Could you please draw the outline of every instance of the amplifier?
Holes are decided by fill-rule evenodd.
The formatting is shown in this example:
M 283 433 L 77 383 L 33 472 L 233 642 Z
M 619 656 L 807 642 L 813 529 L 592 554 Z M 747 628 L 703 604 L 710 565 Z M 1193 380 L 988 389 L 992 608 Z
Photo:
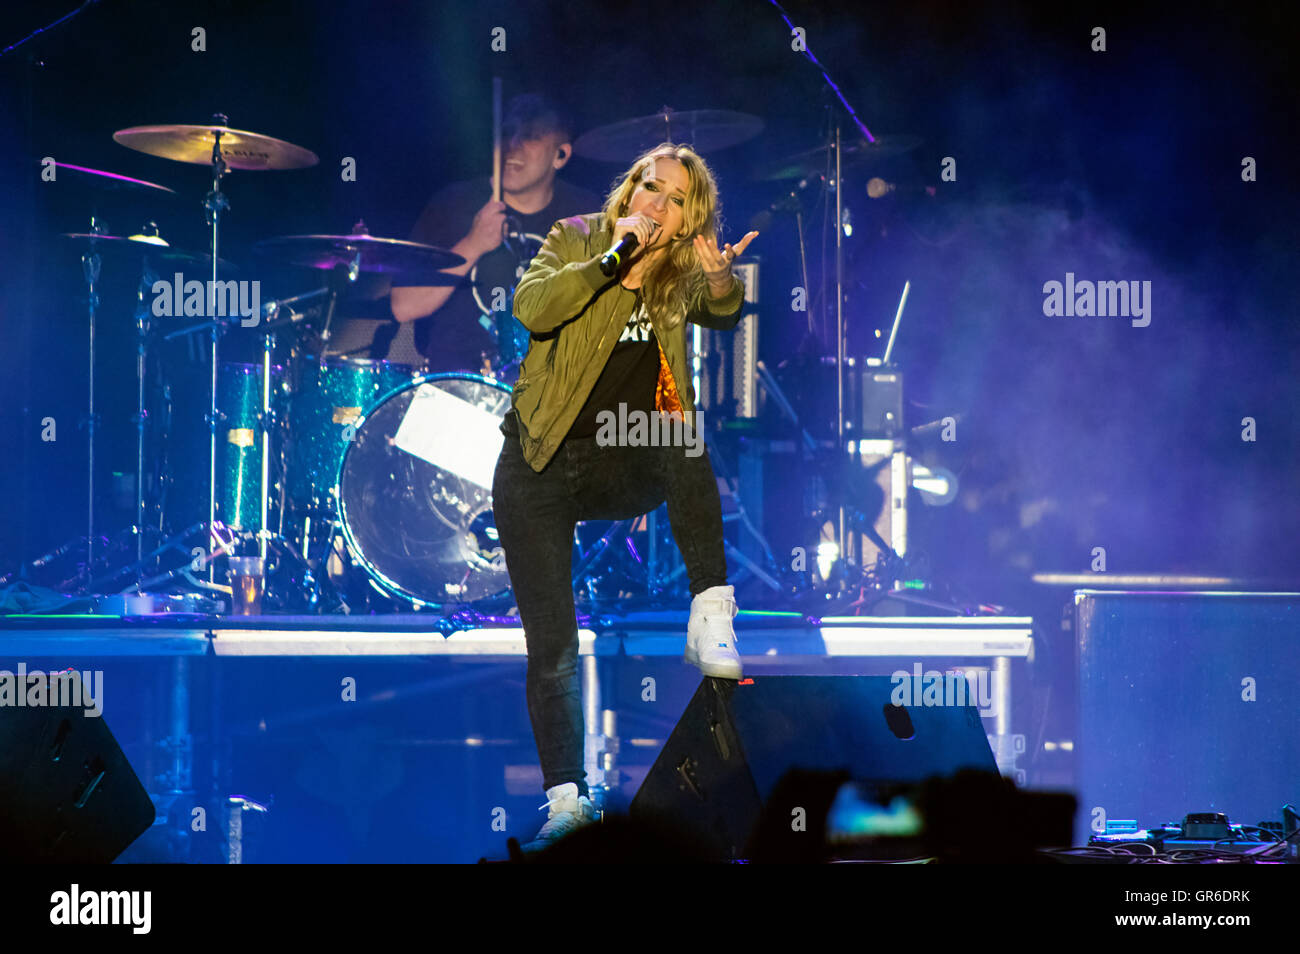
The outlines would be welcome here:
M 870 363 L 876 359 L 846 355 L 843 372 L 845 439 L 894 439 L 903 436 L 903 373 L 898 369 Z M 838 373 L 834 356 L 796 355 L 778 363 L 775 377 L 805 429 L 817 440 L 835 440 L 837 436 L 837 409 Z
M 1186 812 L 1221 813 L 1246 826 L 1277 818 L 1283 805 L 1297 799 L 1296 769 L 1300 755 L 1300 593 L 1158 592 L 1109 592 L 1082 589 L 1075 594 L 1079 673 L 1078 789 L 1080 794 L 1077 837 L 1080 844 L 1118 819 L 1134 822 L 1134 828 L 1153 829 L 1182 818 Z
M 860 414 L 857 435 L 862 438 L 893 438 L 902 434 L 903 422 L 903 376 L 901 371 L 868 366 L 860 369 Z

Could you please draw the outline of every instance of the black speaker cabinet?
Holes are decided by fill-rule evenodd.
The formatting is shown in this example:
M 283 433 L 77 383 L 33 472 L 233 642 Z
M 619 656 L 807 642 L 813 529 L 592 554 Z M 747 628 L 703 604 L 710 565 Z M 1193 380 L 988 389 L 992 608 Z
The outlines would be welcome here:
M 4 705 L 0 705 L 0 859 L 31 863 L 110 863 L 153 824 L 156 810 L 101 715 L 89 715 L 81 704 L 81 682 L 75 673 L 33 674 L 0 673 L 0 680 L 8 680 Z M 24 691 L 24 703 L 39 698 L 31 691 L 37 681 L 43 681 L 45 704 L 17 706 L 15 691 Z M 66 705 L 49 704 L 58 699 Z
M 705 677 L 629 807 L 632 817 L 684 830 L 712 845 L 714 858 L 739 859 L 778 780 L 789 771 L 842 772 L 867 783 L 911 783 L 968 769 L 998 772 L 978 711 L 972 706 L 893 706 L 893 685 L 889 676 L 762 676 L 742 683 Z
M 1075 594 L 1080 693 L 1078 756 L 1079 809 L 1075 835 L 1080 843 L 1108 820 L 1132 820 L 1142 829 L 1179 821 L 1188 813 L 1224 812 L 1232 823 L 1252 825 L 1281 818 L 1282 804 L 1300 801 L 1300 593 L 1163 593 L 1079 591 Z

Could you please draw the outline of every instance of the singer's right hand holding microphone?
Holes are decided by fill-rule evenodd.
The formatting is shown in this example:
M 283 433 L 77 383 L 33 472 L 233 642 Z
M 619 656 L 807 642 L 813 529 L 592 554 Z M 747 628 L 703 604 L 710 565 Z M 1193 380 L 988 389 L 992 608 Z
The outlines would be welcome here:
M 643 214 L 636 214 L 617 219 L 613 232 L 610 248 L 614 248 L 623 237 L 630 232 L 636 236 L 639 244 L 633 258 L 639 257 L 643 254 L 651 239 L 659 227 L 658 223 L 650 217 Z

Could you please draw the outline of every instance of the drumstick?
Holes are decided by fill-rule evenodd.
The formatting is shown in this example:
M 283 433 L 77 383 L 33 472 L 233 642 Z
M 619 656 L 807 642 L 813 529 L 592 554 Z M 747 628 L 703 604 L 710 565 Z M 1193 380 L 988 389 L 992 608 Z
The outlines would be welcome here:
M 502 82 L 499 77 L 494 77 L 492 82 L 493 114 L 493 201 L 501 202 L 501 177 L 502 165 L 501 136 Z

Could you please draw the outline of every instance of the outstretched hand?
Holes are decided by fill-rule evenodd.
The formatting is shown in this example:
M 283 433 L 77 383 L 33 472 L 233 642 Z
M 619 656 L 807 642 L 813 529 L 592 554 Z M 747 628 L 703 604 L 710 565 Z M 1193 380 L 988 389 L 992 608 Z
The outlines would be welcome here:
M 722 250 L 702 235 L 697 235 L 693 240 L 698 260 L 710 285 L 718 288 L 731 285 L 731 265 L 735 258 L 742 254 L 753 239 L 758 236 L 759 232 L 751 230 L 734 246 L 727 242 Z

